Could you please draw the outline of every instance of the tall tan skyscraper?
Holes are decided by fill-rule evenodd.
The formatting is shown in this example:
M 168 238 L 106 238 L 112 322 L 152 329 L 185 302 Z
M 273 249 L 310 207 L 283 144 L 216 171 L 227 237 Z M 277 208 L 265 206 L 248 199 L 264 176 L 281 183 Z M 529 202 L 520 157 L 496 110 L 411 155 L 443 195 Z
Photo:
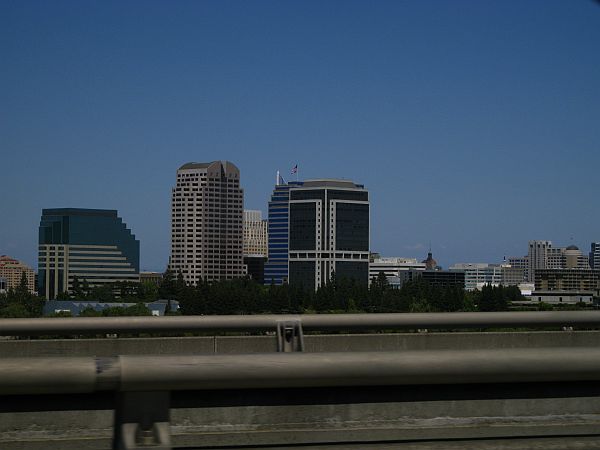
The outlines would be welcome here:
M 215 161 L 208 163 L 186 163 L 178 169 L 176 186 L 172 189 L 172 224 L 170 269 L 176 273 L 181 272 L 186 283 L 195 284 L 202 280 L 211 281 L 237 278 L 244 276 L 243 253 L 243 191 L 240 186 L 240 171 L 233 163 L 226 161 Z
M 267 256 L 267 221 L 262 219 L 260 210 L 244 210 L 243 232 L 244 234 L 244 256 Z

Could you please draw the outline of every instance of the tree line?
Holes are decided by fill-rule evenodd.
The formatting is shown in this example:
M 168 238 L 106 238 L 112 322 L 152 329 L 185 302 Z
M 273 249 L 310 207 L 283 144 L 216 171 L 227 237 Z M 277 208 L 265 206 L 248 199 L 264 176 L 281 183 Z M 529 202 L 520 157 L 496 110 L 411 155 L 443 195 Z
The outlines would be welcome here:
M 132 307 L 115 307 L 99 312 L 89 308 L 81 312 L 83 316 L 145 315 L 150 314 L 144 304 L 159 299 L 177 300 L 180 305 L 180 313 L 185 315 L 248 314 L 359 313 L 489 311 L 508 311 L 511 302 L 525 300 L 516 286 L 485 286 L 480 290 L 466 291 L 459 285 L 441 286 L 429 283 L 421 278 L 405 282 L 400 289 L 391 286 L 382 272 L 366 286 L 351 279 L 332 277 L 329 282 L 315 290 L 292 285 L 262 285 L 248 278 L 242 278 L 211 283 L 201 282 L 195 285 L 186 284 L 182 275 L 166 271 L 160 286 L 150 282 L 140 283 L 121 282 L 109 285 L 90 288 L 86 281 L 73 280 L 71 294 L 63 293 L 60 299 L 87 301 L 135 303 Z M 18 287 L 0 295 L 0 317 L 37 317 L 42 315 L 44 299 L 31 294 L 27 288 L 27 281 L 24 276 Z
M 484 286 L 482 290 L 469 292 L 457 285 L 438 286 L 420 278 L 405 282 L 400 289 L 391 287 L 383 272 L 373 279 L 369 287 L 359 283 L 352 279 L 332 277 L 329 282 L 314 290 L 288 284 L 263 286 L 248 278 L 243 278 L 212 283 L 201 282 L 196 285 L 189 285 L 185 283 L 181 274 L 176 277 L 171 273 L 167 272 L 159 289 L 160 298 L 170 298 L 179 301 L 182 315 L 243 314 L 332 313 L 454 312 L 459 311 L 507 311 L 512 301 L 525 300 L 517 287 Z

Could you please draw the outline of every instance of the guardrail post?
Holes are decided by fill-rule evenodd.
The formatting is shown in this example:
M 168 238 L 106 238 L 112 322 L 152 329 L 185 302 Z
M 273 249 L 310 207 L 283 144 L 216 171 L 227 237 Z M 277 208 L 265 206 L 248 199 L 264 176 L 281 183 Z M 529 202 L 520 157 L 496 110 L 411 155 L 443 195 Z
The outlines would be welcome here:
M 170 425 L 170 392 L 118 392 L 115 411 L 113 450 L 171 450 Z
M 277 334 L 278 352 L 288 352 L 303 351 L 304 347 L 303 332 L 300 320 L 296 320 L 292 321 L 277 321 Z

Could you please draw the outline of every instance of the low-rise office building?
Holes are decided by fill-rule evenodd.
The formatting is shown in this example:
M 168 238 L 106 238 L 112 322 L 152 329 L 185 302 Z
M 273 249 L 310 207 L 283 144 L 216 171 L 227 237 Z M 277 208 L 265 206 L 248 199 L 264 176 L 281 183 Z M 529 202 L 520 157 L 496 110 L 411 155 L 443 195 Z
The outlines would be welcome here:
M 382 273 L 385 275 L 390 286 L 394 288 L 399 288 L 407 281 L 414 279 L 419 275 L 418 272 L 422 272 L 426 270 L 426 264 L 418 261 L 413 258 L 389 257 L 377 257 L 372 260 L 369 265 L 369 277 L 370 283 Z
M 543 303 L 559 305 L 562 304 L 579 304 L 577 303 L 593 304 L 594 296 L 594 292 L 588 291 L 536 291 L 529 297 L 533 303 Z
M 600 292 L 600 270 L 571 268 L 573 269 L 540 269 L 536 270 L 535 279 L 535 292 L 531 295 L 535 296 L 537 292 L 549 292 L 553 291 L 570 292 L 592 292 L 598 296 Z
M 5 290 L 16 289 L 19 285 L 24 273 L 27 283 L 27 287 L 30 293 L 35 293 L 35 275 L 33 269 L 26 264 L 18 260 L 5 255 L 0 255 L 0 277 L 5 280 Z
M 135 306 L 137 303 L 115 302 L 83 301 L 55 300 L 50 300 L 45 302 L 43 311 L 44 315 L 48 315 L 60 313 L 67 313 L 73 316 L 79 316 L 81 312 L 87 309 L 91 309 L 97 312 L 101 312 L 106 309 L 119 307 L 124 308 Z M 179 309 L 179 303 L 174 300 L 157 300 L 153 302 L 144 303 L 144 305 L 152 316 L 164 316 L 168 311 L 175 312 Z
M 162 282 L 164 274 L 161 272 L 157 272 L 143 271 L 145 272 L 140 272 L 140 282 L 142 283 L 146 282 L 147 283 L 151 283 L 156 285 L 160 285 Z
M 422 278 L 426 281 L 435 286 L 443 288 L 450 287 L 459 287 L 464 288 L 465 284 L 465 273 L 457 271 L 435 270 L 427 270 L 420 273 Z

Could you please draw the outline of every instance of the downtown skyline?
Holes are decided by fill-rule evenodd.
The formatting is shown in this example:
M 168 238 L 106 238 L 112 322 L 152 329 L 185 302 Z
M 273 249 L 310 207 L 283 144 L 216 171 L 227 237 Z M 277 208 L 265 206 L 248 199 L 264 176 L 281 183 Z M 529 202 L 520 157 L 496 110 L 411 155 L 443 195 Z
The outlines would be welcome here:
M 600 184 L 592 169 L 600 160 L 600 130 L 595 122 L 600 113 L 600 67 L 595 44 L 600 41 L 600 8 L 593 2 L 461 2 L 457 8 L 448 2 L 280 4 L 270 2 L 218 4 L 148 2 L 143 6 L 110 2 L 84 7 L 75 2 L 2 4 L 0 8 L 3 38 L 0 50 L 7 68 L 0 76 L 1 190 L 3 194 L 0 251 L 36 267 L 38 217 L 42 208 L 116 208 L 141 241 L 141 270 L 165 270 L 169 255 L 170 191 L 177 167 L 189 161 L 231 160 L 240 168 L 245 208 L 266 211 L 277 169 L 288 180 L 296 178 L 289 171 L 298 163 L 299 178 L 346 178 L 365 185 L 371 195 L 371 249 L 385 256 L 425 258 L 430 241 L 435 257 L 445 267 L 457 262 L 491 262 L 525 254 L 528 240 L 547 239 L 562 247 L 574 243 L 587 253 L 591 242 L 600 240 L 600 213 L 593 207 Z

